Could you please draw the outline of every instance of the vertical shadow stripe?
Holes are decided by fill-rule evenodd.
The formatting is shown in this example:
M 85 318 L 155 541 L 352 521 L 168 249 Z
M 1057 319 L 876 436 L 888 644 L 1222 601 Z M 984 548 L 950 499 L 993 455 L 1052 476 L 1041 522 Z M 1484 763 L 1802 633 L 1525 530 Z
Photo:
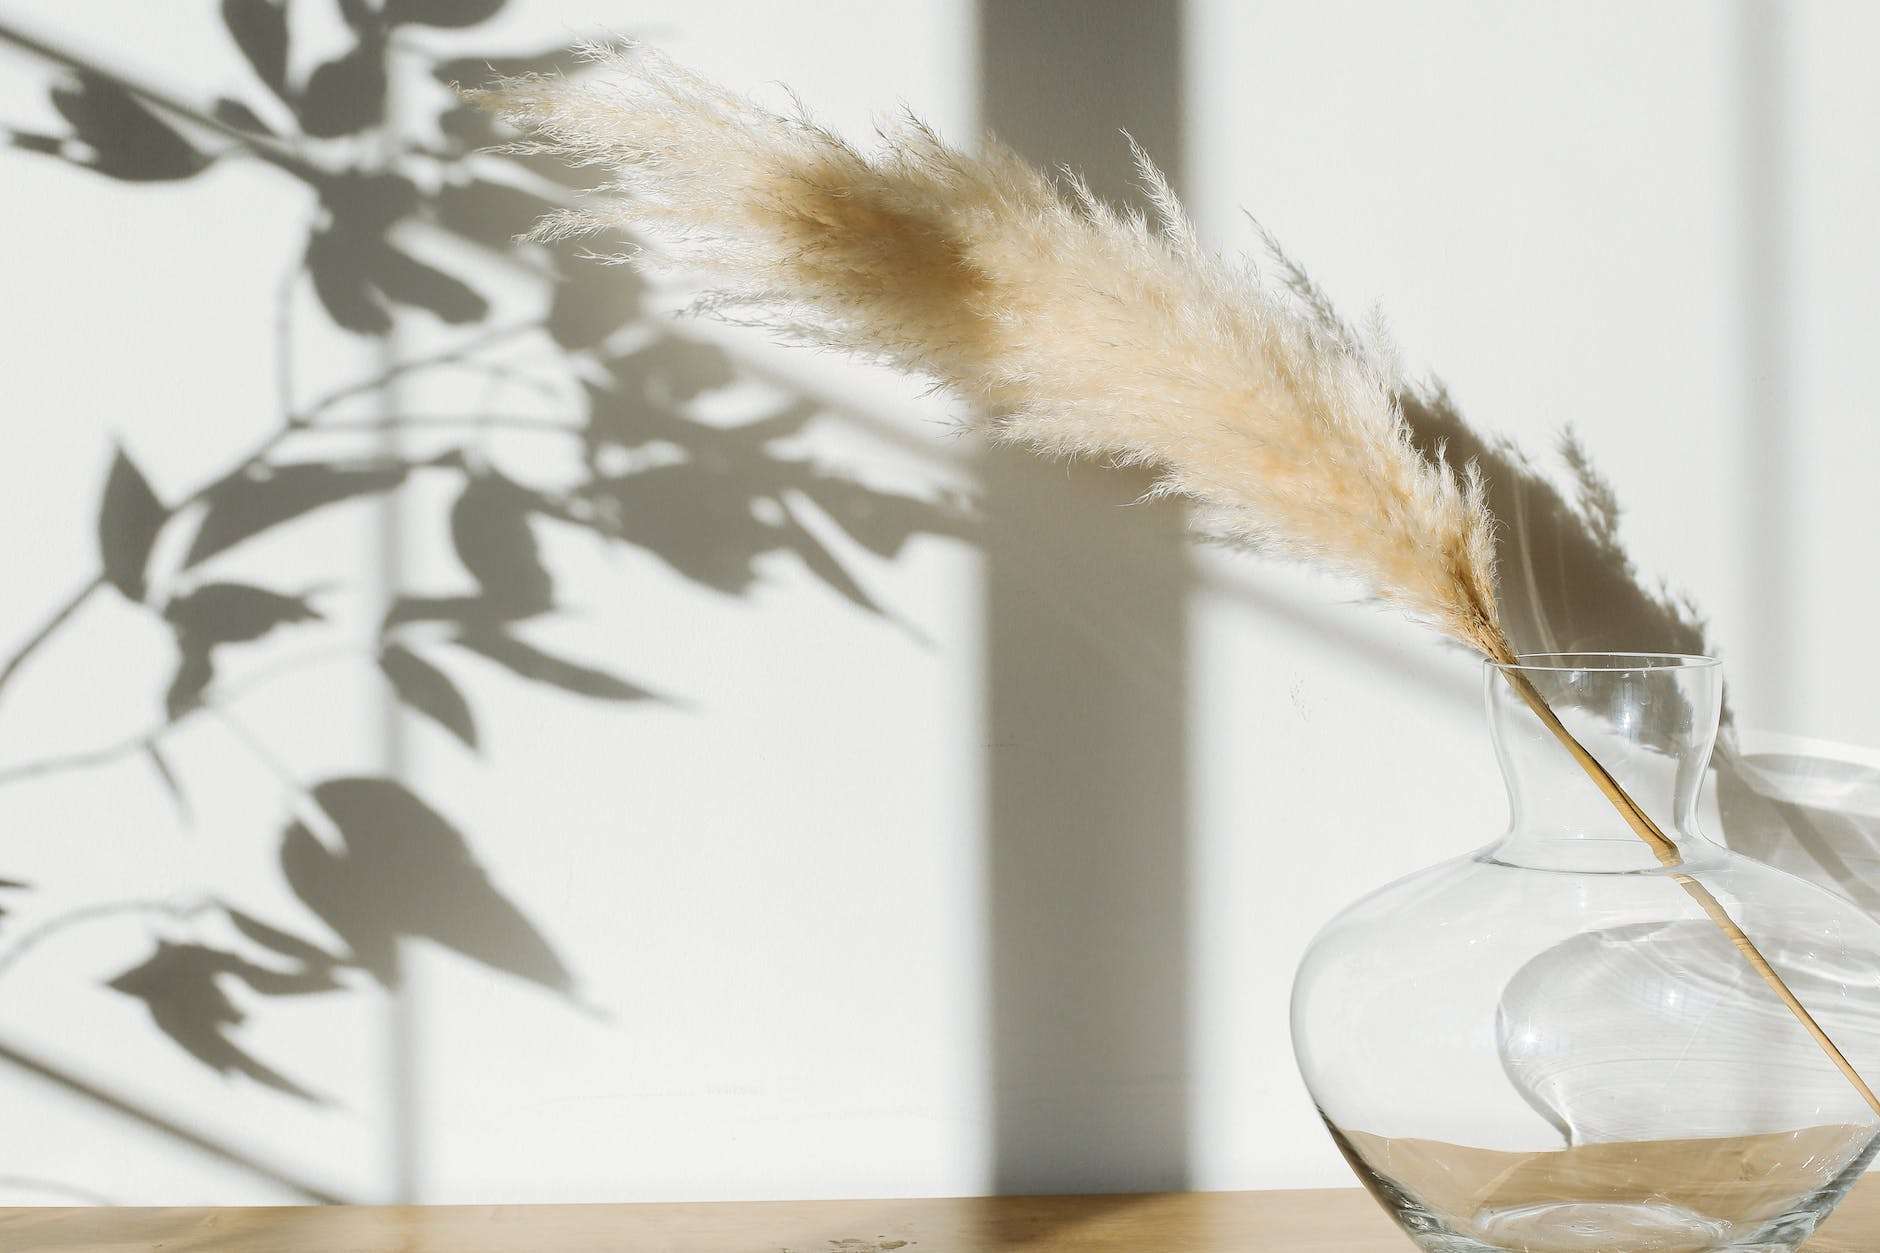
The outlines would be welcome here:
M 1189 1183 L 1188 1052 L 1188 547 L 1180 509 L 1170 502 L 1131 507 L 1147 483 L 1141 475 L 1047 463 L 1010 449 L 988 451 L 984 461 L 988 538 L 984 596 L 988 1045 L 994 1190 L 1001 1193 L 1180 1190 Z M 982 124 L 1039 164 L 1081 169 L 1100 196 L 1139 204 L 1122 129 L 1128 129 L 1181 186 L 1183 6 L 1134 0 L 981 0 L 978 19 Z

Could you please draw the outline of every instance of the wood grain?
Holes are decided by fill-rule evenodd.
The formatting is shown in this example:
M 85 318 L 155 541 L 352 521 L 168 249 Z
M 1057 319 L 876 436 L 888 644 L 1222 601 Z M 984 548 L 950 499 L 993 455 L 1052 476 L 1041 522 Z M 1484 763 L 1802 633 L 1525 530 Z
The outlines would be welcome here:
M 563 1206 L 178 1209 L 0 1209 L 0 1247 L 10 1253 L 971 1253 L 1414 1253 L 1413 1248 L 1366 1195 L 1357 1189 L 1087 1197 Z M 1809 1253 L 1873 1253 L 1880 1248 L 1880 1185 L 1864 1182 L 1807 1249 Z

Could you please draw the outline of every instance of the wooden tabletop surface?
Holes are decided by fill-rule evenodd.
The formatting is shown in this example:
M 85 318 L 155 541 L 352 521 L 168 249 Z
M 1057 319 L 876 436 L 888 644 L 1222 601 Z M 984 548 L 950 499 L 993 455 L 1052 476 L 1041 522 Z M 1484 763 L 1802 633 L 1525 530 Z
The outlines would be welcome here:
M 712 1253 L 1177 1253 L 1413 1253 L 1413 1247 L 1362 1191 L 1324 1190 L 1091 1197 L 493 1207 L 380 1207 L 193 1209 L 0 1209 L 0 1247 L 10 1253 Z M 1880 1248 L 1879 1182 L 1864 1183 L 1807 1247 L 1808 1253 L 1873 1253 Z

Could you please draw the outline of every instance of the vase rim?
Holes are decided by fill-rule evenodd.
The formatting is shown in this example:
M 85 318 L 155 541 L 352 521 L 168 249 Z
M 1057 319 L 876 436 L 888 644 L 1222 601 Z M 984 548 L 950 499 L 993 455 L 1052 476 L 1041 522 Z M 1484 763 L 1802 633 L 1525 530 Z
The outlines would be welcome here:
M 1485 667 L 1505 672 L 1536 671 L 1550 672 L 1584 670 L 1612 673 L 1718 668 L 1722 664 L 1720 659 L 1706 655 L 1670 652 L 1586 650 L 1579 651 L 1535 652 L 1518 654 L 1513 664 L 1484 659 Z

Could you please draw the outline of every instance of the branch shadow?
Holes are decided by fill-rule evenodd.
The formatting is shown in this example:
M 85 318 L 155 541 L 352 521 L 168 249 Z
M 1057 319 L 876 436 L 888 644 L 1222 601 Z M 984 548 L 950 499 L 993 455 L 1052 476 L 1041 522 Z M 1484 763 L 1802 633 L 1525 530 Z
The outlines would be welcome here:
M 789 395 L 734 426 L 696 419 L 693 402 L 741 381 L 736 362 L 654 317 L 648 287 L 630 268 L 596 266 L 572 246 L 518 248 L 514 236 L 588 186 L 586 172 L 491 148 L 507 138 L 445 86 L 575 63 L 569 46 L 425 58 L 422 27 L 473 33 L 505 5 L 340 5 L 346 46 L 299 78 L 286 5 L 275 0 L 228 0 L 221 7 L 232 68 L 245 63 L 258 82 L 249 98 L 193 103 L 161 84 L 128 80 L 0 21 L 0 38 L 53 67 L 44 89 L 65 130 L 0 129 L 12 148 L 92 177 L 139 185 L 186 182 L 223 163 L 250 161 L 308 189 L 317 203 L 296 283 L 338 331 L 394 351 L 397 327 L 414 316 L 452 339 L 452 349 L 306 398 L 286 394 L 278 426 L 255 448 L 232 451 L 220 473 L 180 498 L 163 499 L 128 449 L 118 448 L 99 487 L 97 576 L 0 670 L 1 689 L 89 595 L 115 597 L 168 631 L 174 646 L 163 722 L 117 746 L 0 769 L 0 782 L 143 755 L 188 817 L 215 779 L 180 775 L 161 748 L 166 735 L 249 688 L 258 643 L 331 639 L 331 599 L 378 591 L 379 572 L 363 568 L 341 585 L 308 590 L 283 569 L 278 586 L 227 574 L 225 559 L 264 551 L 328 510 L 382 502 L 424 481 L 450 480 L 446 535 L 467 585 L 398 589 L 363 660 L 381 675 L 389 716 L 431 723 L 473 755 L 484 742 L 478 711 L 454 674 L 476 667 L 510 682 L 618 706 L 683 705 L 684 693 L 542 645 L 538 629 L 574 598 L 543 559 L 544 528 L 573 528 L 606 545 L 648 554 L 672 576 L 736 599 L 750 595 L 770 557 L 785 554 L 857 612 L 891 621 L 842 548 L 892 560 L 916 536 L 977 537 L 969 502 L 946 492 L 878 488 L 802 449 L 820 406 Z M 101 982 L 140 1005 L 181 1059 L 284 1099 L 318 1105 L 331 1099 L 243 1043 L 243 1022 L 282 998 L 356 995 L 358 971 L 389 993 L 400 985 L 399 946 L 420 940 L 582 1010 L 580 964 L 477 860 L 477 837 L 400 779 L 395 760 L 382 774 L 301 779 L 275 762 L 296 814 L 284 827 L 254 833 L 273 848 L 282 880 L 324 934 L 223 899 Z M 434 368 L 547 375 L 573 403 L 566 414 L 527 420 L 475 410 L 408 418 L 396 410 L 398 379 Z M 536 483 L 486 456 L 483 434 L 517 428 L 574 453 L 579 473 Z M 532 274 L 542 316 L 520 327 L 496 326 L 493 290 Z M 429 117 L 392 126 L 385 107 L 394 86 L 401 99 L 434 101 Z M 91 915 L 42 903 L 38 935 Z M 384 437 L 407 426 L 427 432 L 421 456 Z M 447 243 L 436 263 L 407 246 L 424 236 Z M 205 1142 L 184 1128 L 153 1124 L 200 1149 Z M 368 163 L 378 150 L 398 153 L 388 168 Z M 129 1117 L 127 1103 L 89 1093 Z
M 284 1188 L 313 1204 L 339 1204 L 343 1199 L 309 1182 L 293 1177 L 160 1114 L 146 1109 L 129 1099 L 69 1073 L 54 1064 L 12 1046 L 0 1042 L 0 1063 L 68 1092 L 211 1159 L 221 1161 Z M 68 1181 L 60 1185 L 69 1191 L 81 1186 Z

